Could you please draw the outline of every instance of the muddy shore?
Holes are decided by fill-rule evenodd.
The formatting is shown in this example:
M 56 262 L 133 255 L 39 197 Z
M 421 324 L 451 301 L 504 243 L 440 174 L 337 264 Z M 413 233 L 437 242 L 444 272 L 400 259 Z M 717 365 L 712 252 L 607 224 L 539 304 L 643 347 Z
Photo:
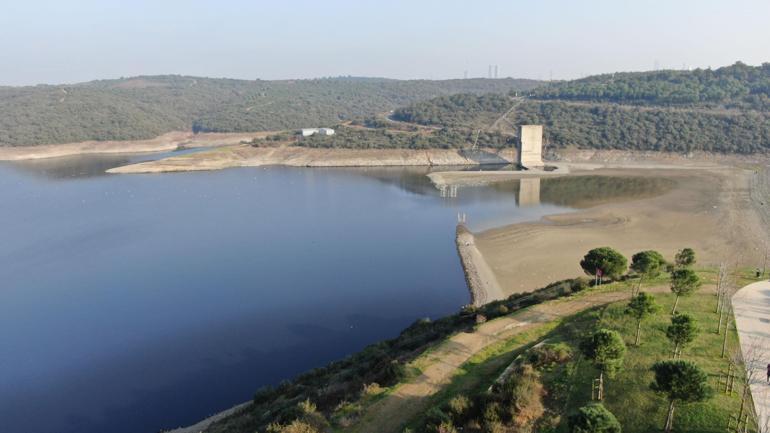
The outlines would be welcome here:
M 656 249 L 670 259 L 680 248 L 691 247 L 697 251 L 699 265 L 712 266 L 726 260 L 736 266 L 756 266 L 758 258 L 755 253 L 761 249 L 760 233 L 765 232 L 750 196 L 750 184 L 754 171 L 735 167 L 722 166 L 711 168 L 689 169 L 597 169 L 590 174 L 606 176 L 635 176 L 664 177 L 675 181 L 677 186 L 662 195 L 637 200 L 615 201 L 597 204 L 573 212 L 548 216 L 538 221 L 509 225 L 475 234 L 476 245 L 494 273 L 505 295 L 531 290 L 557 280 L 576 277 L 583 274 L 578 262 L 589 249 L 610 245 L 629 258 L 638 251 Z

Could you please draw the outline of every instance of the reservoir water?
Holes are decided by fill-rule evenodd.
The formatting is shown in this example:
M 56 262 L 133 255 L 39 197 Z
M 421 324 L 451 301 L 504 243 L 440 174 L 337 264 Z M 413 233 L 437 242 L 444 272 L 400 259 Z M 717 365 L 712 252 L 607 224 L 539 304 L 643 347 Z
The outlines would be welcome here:
M 0 165 L 0 430 L 9 433 L 148 433 L 188 424 L 247 399 L 260 385 L 277 383 L 302 371 L 338 359 L 380 339 L 392 337 L 417 318 L 447 315 L 469 301 L 454 241 L 457 213 L 465 213 L 472 229 L 477 230 L 567 210 L 570 203 L 544 181 L 511 183 L 506 186 L 466 188 L 442 194 L 424 176 L 428 169 L 349 169 L 247 168 L 208 172 L 143 175 L 106 175 L 103 170 L 147 157 L 112 156 L 71 158 Z M 574 179 L 567 191 L 579 190 L 581 180 Z

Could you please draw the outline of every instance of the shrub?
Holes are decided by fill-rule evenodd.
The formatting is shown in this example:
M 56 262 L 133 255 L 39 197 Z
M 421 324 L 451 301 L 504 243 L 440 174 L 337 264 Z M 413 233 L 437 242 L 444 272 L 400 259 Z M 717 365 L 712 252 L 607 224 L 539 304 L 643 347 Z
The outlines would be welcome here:
M 437 433 L 458 433 L 458 431 L 456 427 L 449 421 L 445 421 L 436 426 L 435 431 Z
M 567 362 L 572 356 L 572 349 L 567 345 L 563 343 L 559 343 L 555 344 L 545 344 L 537 346 L 530 350 L 528 361 L 537 369 L 557 364 L 561 364 Z
M 494 390 L 493 398 L 495 402 L 488 405 L 485 412 L 485 421 L 487 421 L 487 412 L 493 407 L 498 407 L 497 412 L 502 421 L 509 423 L 518 429 L 528 428 L 538 419 L 542 416 L 545 410 L 542 399 L 544 394 L 543 386 L 538 373 L 528 363 L 517 367 L 508 379 Z
M 579 409 L 578 413 L 569 417 L 569 428 L 571 433 L 621 433 L 621 427 L 615 416 L 600 403 L 592 403 Z
M 571 286 L 572 292 L 576 293 L 587 289 L 590 287 L 590 282 L 587 278 L 583 277 L 578 277 L 580 278 L 576 278 L 571 281 Z
M 433 407 L 427 412 L 425 417 L 428 425 L 432 425 L 437 426 L 443 423 L 447 422 L 451 422 L 451 416 L 445 412 L 441 409 L 437 407 Z
M 470 400 L 463 394 L 459 394 L 448 401 L 447 405 L 453 419 L 455 423 L 459 424 L 463 424 L 468 421 L 470 411 L 472 404 Z

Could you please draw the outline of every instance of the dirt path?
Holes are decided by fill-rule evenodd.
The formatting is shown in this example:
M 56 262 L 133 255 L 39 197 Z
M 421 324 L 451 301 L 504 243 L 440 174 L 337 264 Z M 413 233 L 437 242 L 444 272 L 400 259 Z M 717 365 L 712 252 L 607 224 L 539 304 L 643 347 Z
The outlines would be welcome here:
M 403 423 L 425 410 L 431 396 L 449 384 L 455 371 L 476 353 L 493 344 L 554 320 L 568 316 L 592 307 L 629 298 L 628 292 L 589 293 L 584 296 L 553 301 L 538 305 L 520 312 L 482 324 L 473 333 L 461 333 L 454 336 L 430 353 L 430 360 L 420 376 L 408 383 L 401 385 L 391 394 L 371 406 L 361 421 L 346 431 L 361 433 L 399 433 Z M 666 290 L 665 286 L 652 291 Z

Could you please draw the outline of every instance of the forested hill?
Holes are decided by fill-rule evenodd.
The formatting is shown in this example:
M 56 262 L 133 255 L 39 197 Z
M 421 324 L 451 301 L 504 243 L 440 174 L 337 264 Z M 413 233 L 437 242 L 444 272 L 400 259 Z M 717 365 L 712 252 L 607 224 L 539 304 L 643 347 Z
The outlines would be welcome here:
M 561 82 L 539 88 L 533 92 L 534 98 L 591 101 L 661 105 L 686 105 L 734 107 L 761 110 L 770 110 L 770 63 L 765 63 L 755 68 L 739 62 L 733 65 L 714 70 L 708 69 L 698 69 L 691 71 L 681 71 L 671 70 L 637 73 L 620 73 L 599 75 L 567 82 Z
M 507 92 L 513 90 L 529 90 L 537 86 L 538 81 L 513 79 L 419 80 L 393 80 L 374 78 L 337 78 L 277 81 L 218 79 L 177 76 L 148 76 L 114 80 L 105 80 L 73 85 L 46 85 L 23 87 L 0 87 L 0 145 L 12 146 L 74 142 L 89 140 L 120 140 L 149 138 L 174 130 L 188 130 L 218 132 L 237 132 L 322 126 L 353 118 L 366 117 L 404 105 L 442 95 L 457 93 Z
M 552 148 L 574 146 L 582 148 L 653 150 L 684 152 L 699 150 L 730 153 L 770 152 L 770 63 L 755 68 L 739 63 L 718 70 L 666 71 L 604 75 L 572 81 L 548 84 L 528 92 L 526 98 L 515 99 L 511 93 L 482 95 L 462 94 L 440 97 L 416 103 L 396 110 L 393 117 L 401 121 L 452 128 L 486 128 L 508 110 L 512 110 L 499 125 L 504 125 L 511 134 L 515 125 L 534 123 L 545 125 L 546 144 Z

